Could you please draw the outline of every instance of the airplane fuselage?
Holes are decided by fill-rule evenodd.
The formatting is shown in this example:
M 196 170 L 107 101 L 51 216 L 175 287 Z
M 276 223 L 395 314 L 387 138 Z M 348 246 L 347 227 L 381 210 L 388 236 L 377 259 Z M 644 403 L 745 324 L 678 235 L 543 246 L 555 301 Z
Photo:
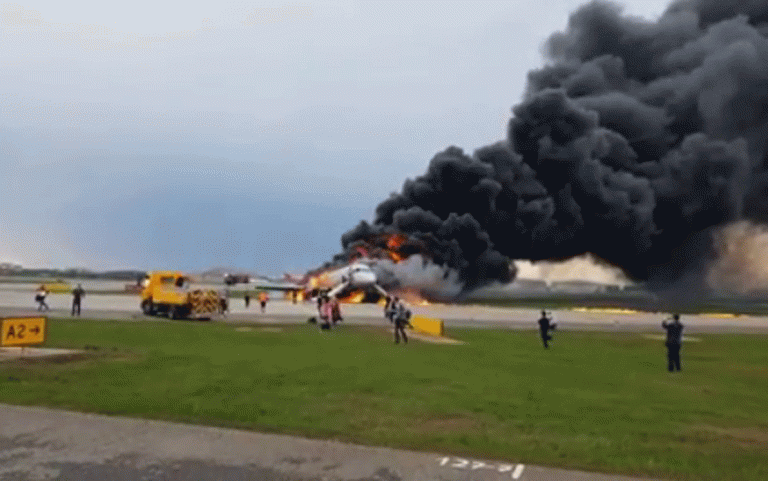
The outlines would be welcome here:
M 331 289 L 342 284 L 348 284 L 350 288 L 363 288 L 375 285 L 377 281 L 377 277 L 371 267 L 365 264 L 359 263 L 354 263 L 348 266 L 321 274 L 318 278 L 318 288 L 325 289 Z

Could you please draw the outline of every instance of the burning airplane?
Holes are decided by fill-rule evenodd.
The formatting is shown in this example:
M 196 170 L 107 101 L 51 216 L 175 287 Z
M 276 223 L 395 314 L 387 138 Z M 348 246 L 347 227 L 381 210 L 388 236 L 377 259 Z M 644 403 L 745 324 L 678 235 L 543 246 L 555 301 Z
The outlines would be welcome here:
M 380 297 L 384 297 L 388 294 L 378 283 L 378 276 L 368 263 L 358 261 L 342 267 L 311 272 L 298 280 L 294 278 L 288 282 L 262 283 L 254 287 L 260 289 L 284 291 L 294 293 L 302 299 L 306 299 L 318 296 L 322 292 L 326 292 L 329 296 L 336 297 L 342 302 L 354 303 L 378 301 Z
M 327 267 L 347 264 L 362 251 L 398 270 L 411 258 L 436 280 L 459 285 L 457 295 L 494 282 L 509 283 L 515 276 L 514 260 L 563 260 L 589 253 L 602 262 L 620 268 L 629 278 L 661 291 L 678 285 L 688 291 L 704 289 L 708 271 L 718 258 L 717 234 L 738 221 L 768 226 L 768 20 L 768 3 L 731 0 L 675 0 L 656 21 L 624 15 L 617 4 L 591 1 L 571 15 L 566 30 L 553 34 L 546 43 L 547 64 L 528 74 L 528 88 L 521 103 L 513 108 L 506 139 L 470 154 L 455 146 L 435 155 L 423 175 L 406 180 L 401 190 L 379 204 L 372 222 L 362 222 L 341 237 L 342 251 Z

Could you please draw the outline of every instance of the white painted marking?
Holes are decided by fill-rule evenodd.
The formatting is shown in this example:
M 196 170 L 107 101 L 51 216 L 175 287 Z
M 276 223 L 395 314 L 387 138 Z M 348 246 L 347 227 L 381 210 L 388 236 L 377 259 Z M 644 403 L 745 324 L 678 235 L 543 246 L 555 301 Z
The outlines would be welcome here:
M 440 462 L 440 466 L 444 466 L 449 462 L 450 458 L 451 457 L 442 457 L 444 458 L 439 458 Z
M 470 469 L 473 470 L 480 469 L 488 466 L 483 462 L 479 461 L 473 461 L 471 466 Z
M 455 463 L 450 466 L 458 469 L 462 469 L 469 465 L 469 461 L 465 459 L 458 458 Z
M 504 464 L 499 466 L 498 471 L 501 473 L 508 472 L 512 471 L 514 467 L 513 465 Z
M 518 464 L 515 469 L 512 473 L 511 477 L 515 480 L 519 479 L 522 475 L 524 470 L 524 465 L 522 464 Z

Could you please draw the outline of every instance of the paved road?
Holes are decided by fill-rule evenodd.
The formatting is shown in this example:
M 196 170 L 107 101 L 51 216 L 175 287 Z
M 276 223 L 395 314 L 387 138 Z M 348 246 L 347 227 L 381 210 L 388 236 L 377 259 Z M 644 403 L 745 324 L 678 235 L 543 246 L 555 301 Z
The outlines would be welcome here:
M 433 304 L 411 306 L 414 313 L 443 319 L 447 327 L 463 327 L 525 329 L 536 329 L 539 311 L 535 309 L 507 308 L 463 305 Z M 659 331 L 662 314 L 561 310 L 553 310 L 553 314 L 561 329 L 624 331 Z M 294 304 L 281 300 L 270 301 L 266 314 L 261 314 L 257 306 L 253 304 L 246 310 L 241 299 L 232 299 L 231 311 L 223 322 L 281 323 L 304 323 L 316 313 L 311 303 Z M 721 332 L 768 333 L 768 318 L 749 316 L 727 317 L 712 315 L 683 315 L 687 333 Z M 138 311 L 139 300 L 136 295 L 90 295 L 84 300 L 82 316 L 90 318 L 126 320 L 148 320 Z M 37 315 L 32 298 L 32 292 L 9 289 L 0 289 L 0 316 Z M 381 306 L 367 304 L 344 304 L 342 308 L 347 324 L 380 325 L 384 323 Z M 49 295 L 50 311 L 45 315 L 66 317 L 70 315 L 69 308 L 71 295 Z
M 635 478 L 550 469 L 520 464 L 513 459 L 499 461 L 467 459 L 443 453 L 420 453 L 402 450 L 366 447 L 331 441 L 310 440 L 294 437 L 171 423 L 94 415 L 36 408 L 0 405 L 0 481 L 66 480 L 71 481 L 136 481 L 207 480 L 236 481 L 247 480 L 272 481 L 388 481 L 414 480 L 447 481 L 494 481 L 509 480 L 532 481 L 631 481 Z

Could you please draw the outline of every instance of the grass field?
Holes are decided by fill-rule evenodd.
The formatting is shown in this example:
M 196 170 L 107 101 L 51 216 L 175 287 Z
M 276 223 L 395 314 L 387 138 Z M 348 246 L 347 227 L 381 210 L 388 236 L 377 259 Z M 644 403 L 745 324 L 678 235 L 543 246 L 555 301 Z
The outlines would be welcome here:
M 243 333 L 230 324 L 211 323 L 125 322 L 51 320 L 49 346 L 81 348 L 90 346 L 87 357 L 66 362 L 30 361 L 0 364 L 0 401 L 288 433 L 542 465 L 680 479 L 755 480 L 768 478 L 768 337 L 751 335 L 704 335 L 683 347 L 683 373 L 667 374 L 662 342 L 631 333 L 557 332 L 552 350 L 543 350 L 534 332 L 452 329 L 450 334 L 467 344 L 448 346 L 416 342 L 395 346 L 384 329 L 344 326 L 327 334 L 309 326 L 284 326 L 277 332 L 253 326 Z

